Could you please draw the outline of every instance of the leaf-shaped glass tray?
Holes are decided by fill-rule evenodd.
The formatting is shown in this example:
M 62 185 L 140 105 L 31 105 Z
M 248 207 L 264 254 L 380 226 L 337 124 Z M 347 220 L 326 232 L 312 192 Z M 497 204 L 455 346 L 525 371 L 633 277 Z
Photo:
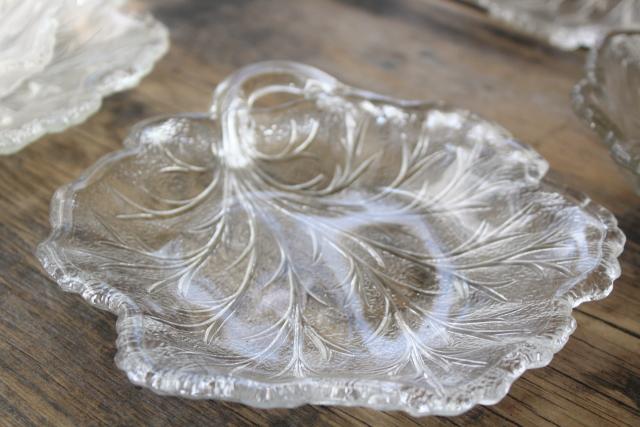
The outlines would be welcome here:
M 640 29 L 640 1 L 636 0 L 465 0 L 486 9 L 492 16 L 517 30 L 547 42 L 556 47 L 566 50 L 572 50 L 582 47 L 594 47 L 609 31 L 621 28 L 635 28 Z
M 585 78 L 576 85 L 573 94 L 573 102 L 576 113 L 588 123 L 601 137 L 610 148 L 613 159 L 626 170 L 638 194 L 640 194 L 640 30 L 638 31 L 620 31 L 612 33 L 604 40 L 602 44 L 592 51 L 587 62 Z
M 396 100 L 346 86 L 320 70 L 290 62 L 266 62 L 243 68 L 218 86 L 210 113 L 152 119 L 137 126 L 121 151 L 103 158 L 76 182 L 57 191 L 51 209 L 52 234 L 37 251 L 44 266 L 65 291 L 80 293 L 88 302 L 118 314 L 118 365 L 132 381 L 161 393 L 238 401 L 261 407 L 288 407 L 306 403 L 355 405 L 404 410 L 416 415 L 460 413 L 478 403 L 496 403 L 525 369 L 546 365 L 573 332 L 572 306 L 608 295 L 619 272 L 617 258 L 625 242 L 613 216 L 590 200 L 543 179 L 548 164 L 532 149 L 515 141 L 504 129 L 471 113 L 437 104 Z
M 135 86 L 152 68 L 155 61 L 165 53 L 168 47 L 168 33 L 164 27 L 149 16 L 126 13 L 123 9 L 124 0 L 54 0 L 50 1 L 28 0 L 0 0 L 0 154 L 12 154 L 46 133 L 59 131 L 83 121 L 100 108 L 102 97 Z

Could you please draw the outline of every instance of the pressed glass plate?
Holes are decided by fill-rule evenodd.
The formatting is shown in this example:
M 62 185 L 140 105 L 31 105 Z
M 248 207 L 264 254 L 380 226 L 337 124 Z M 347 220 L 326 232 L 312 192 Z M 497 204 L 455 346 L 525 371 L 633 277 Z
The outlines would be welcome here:
M 118 365 L 134 382 L 164 394 L 231 400 L 261 407 L 289 407 L 307 403 L 369 406 L 381 409 L 401 409 L 415 415 L 460 413 L 478 403 L 496 403 L 525 369 L 546 365 L 575 328 L 571 307 L 607 295 L 620 272 L 617 260 L 625 241 L 613 215 L 587 198 L 543 179 L 548 164 L 532 149 L 515 141 L 504 129 L 467 111 L 434 104 L 396 100 L 346 86 L 315 68 L 288 62 L 265 62 L 241 69 L 218 86 L 209 114 L 185 114 L 149 120 L 135 127 L 121 151 L 103 158 L 77 181 L 57 191 L 51 207 L 52 234 L 37 250 L 43 265 L 64 290 L 81 294 L 88 302 L 118 314 Z
M 640 31 L 618 31 L 610 34 L 601 45 L 592 51 L 586 67 L 586 77 L 576 85 L 573 93 L 574 109 L 601 137 L 606 144 L 611 147 L 612 158 L 628 172 L 638 194 L 640 194 Z
M 135 86 L 151 69 L 155 61 L 165 53 L 168 47 L 168 34 L 164 27 L 149 16 L 126 13 L 123 9 L 124 0 L 0 0 L 0 154 L 12 154 L 46 133 L 60 131 L 83 121 L 100 108 L 102 97 Z
M 627 29 L 632 28 L 640 29 L 640 1 L 636 0 L 465 0 L 485 8 L 493 16 L 509 25 L 515 29 L 545 41 L 556 47 L 566 50 L 572 50 L 582 47 L 591 47 L 595 45 L 609 32 L 613 30 L 623 28 Z

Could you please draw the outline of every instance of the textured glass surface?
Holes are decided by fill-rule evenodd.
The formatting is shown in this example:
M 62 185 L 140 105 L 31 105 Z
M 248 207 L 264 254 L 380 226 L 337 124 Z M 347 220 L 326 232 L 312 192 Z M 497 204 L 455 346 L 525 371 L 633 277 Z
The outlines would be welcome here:
M 165 28 L 150 17 L 127 14 L 121 11 L 123 0 L 50 0 L 0 0 L 0 154 L 11 154 L 46 133 L 59 131 L 82 121 L 99 109 L 102 97 L 114 92 L 135 86 L 143 76 L 150 71 L 155 61 L 168 49 L 168 37 Z
M 612 157 L 627 170 L 638 194 L 640 194 L 640 31 L 612 32 L 597 49 L 592 51 L 586 67 L 586 76 L 574 89 L 574 109 L 602 138 L 611 149 Z
M 629 29 L 633 28 L 640 29 L 640 1 L 636 0 L 467 0 L 487 9 L 491 15 L 517 29 L 546 41 L 560 49 L 571 50 L 581 47 L 591 47 L 595 45 L 611 30 L 623 28 Z
M 293 406 L 306 403 L 364 405 L 382 409 L 401 409 L 417 415 L 459 413 L 478 403 L 496 403 L 525 369 L 546 365 L 573 332 L 572 306 L 607 295 L 620 271 L 617 258 L 625 241 L 612 214 L 584 198 L 543 179 L 548 164 L 532 149 L 513 140 L 504 129 L 469 112 L 439 105 L 395 100 L 349 87 L 316 69 L 289 62 L 267 62 L 243 68 L 217 87 L 211 113 L 158 118 L 142 123 L 130 134 L 123 150 L 102 159 L 76 182 L 57 191 L 51 210 L 52 236 L 38 248 L 43 265 L 65 290 L 79 293 L 93 304 L 119 314 L 117 363 L 133 381 L 161 393 L 232 400 L 262 407 Z

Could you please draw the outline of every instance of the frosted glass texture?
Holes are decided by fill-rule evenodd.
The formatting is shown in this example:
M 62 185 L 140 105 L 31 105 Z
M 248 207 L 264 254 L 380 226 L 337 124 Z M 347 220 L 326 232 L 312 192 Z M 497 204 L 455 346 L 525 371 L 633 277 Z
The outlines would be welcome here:
M 168 47 L 168 33 L 162 25 L 147 15 L 137 15 L 125 12 L 125 2 L 113 0 L 0 0 L 0 154 L 12 154 L 46 133 L 60 131 L 83 121 L 100 108 L 102 98 L 112 93 L 133 87 L 150 71 L 155 61 L 165 53 Z
M 618 29 L 640 29 L 640 1 L 636 0 L 466 0 L 488 10 L 491 15 L 515 29 L 545 41 L 559 48 L 566 50 L 572 50 L 582 47 L 592 47 L 605 37 L 608 32 Z

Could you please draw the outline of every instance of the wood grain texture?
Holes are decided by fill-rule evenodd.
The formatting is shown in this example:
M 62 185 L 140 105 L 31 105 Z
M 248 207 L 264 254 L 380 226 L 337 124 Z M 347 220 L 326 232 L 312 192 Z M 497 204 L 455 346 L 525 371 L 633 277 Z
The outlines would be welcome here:
M 585 52 L 563 53 L 524 38 L 514 36 L 487 19 L 481 11 L 449 0 L 141 0 L 135 5 L 151 11 L 172 30 L 172 49 L 138 88 L 106 99 L 103 109 L 84 124 L 60 134 L 47 136 L 16 155 L 0 159 L 0 425 L 153 425 L 303 425 L 513 425 L 640 425 L 640 202 L 593 133 L 577 119 L 570 109 L 569 92 L 582 73 Z M 239 66 L 264 59 L 291 59 L 315 65 L 354 85 L 399 97 L 443 100 L 474 111 L 509 128 L 517 138 L 534 146 L 550 163 L 555 173 L 571 187 L 585 192 L 616 214 L 629 240 L 621 259 L 623 272 L 611 296 L 603 301 L 585 304 L 574 312 L 579 326 L 569 342 L 548 367 L 527 372 L 513 386 L 508 396 L 496 406 L 474 408 L 462 416 L 449 418 L 413 418 L 398 412 L 381 412 L 359 408 L 306 406 L 289 410 L 257 410 L 240 404 L 161 397 L 131 384 L 113 362 L 116 335 L 114 316 L 87 305 L 79 296 L 64 293 L 47 277 L 32 253 L 49 232 L 48 205 L 54 189 L 73 180 L 101 156 L 118 149 L 133 123 L 157 114 L 207 110 L 215 84 Z

